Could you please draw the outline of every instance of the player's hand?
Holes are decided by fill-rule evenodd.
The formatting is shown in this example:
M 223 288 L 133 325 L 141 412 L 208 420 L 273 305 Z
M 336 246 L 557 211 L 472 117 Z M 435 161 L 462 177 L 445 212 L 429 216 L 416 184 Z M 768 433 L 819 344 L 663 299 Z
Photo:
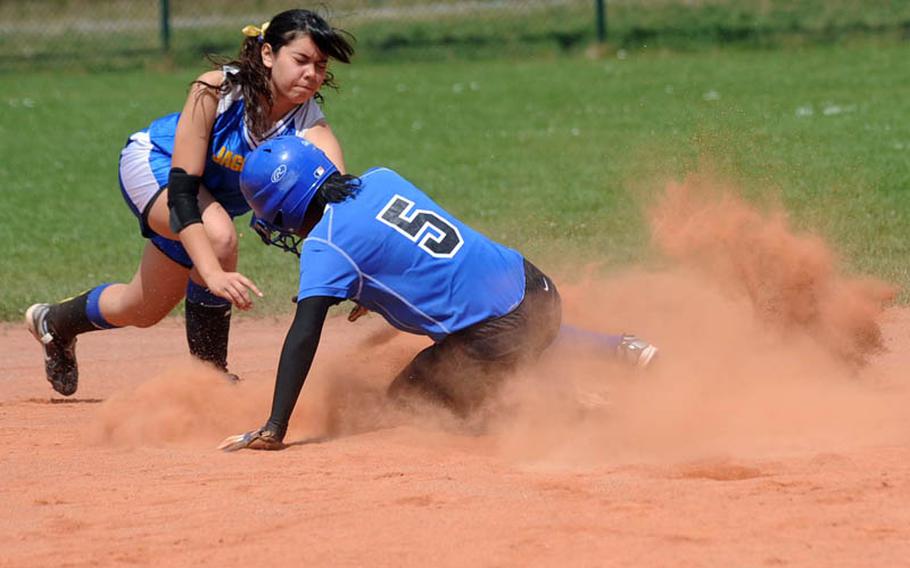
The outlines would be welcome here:
M 263 295 L 256 285 L 249 279 L 242 274 L 237 272 L 218 272 L 205 278 L 207 288 L 214 294 L 229 301 L 239 309 L 243 310 L 247 310 L 251 308 L 253 304 L 250 294 L 251 290 L 257 297 L 262 297 Z
M 354 308 L 350 311 L 347 318 L 349 322 L 354 322 L 361 317 L 369 313 L 369 310 L 359 304 L 355 304 Z
M 232 452 L 242 449 L 267 450 L 282 450 L 285 446 L 280 438 L 278 438 L 276 434 L 264 428 L 246 432 L 247 433 L 231 436 L 227 438 L 219 444 L 218 449 L 228 452 Z

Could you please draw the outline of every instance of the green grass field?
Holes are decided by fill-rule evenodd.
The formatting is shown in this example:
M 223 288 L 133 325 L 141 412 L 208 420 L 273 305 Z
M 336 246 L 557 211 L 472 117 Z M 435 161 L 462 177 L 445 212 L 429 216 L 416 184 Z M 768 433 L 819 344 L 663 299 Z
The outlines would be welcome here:
M 350 169 L 358 171 L 377 164 L 397 168 L 465 221 L 522 250 L 543 265 L 601 259 L 609 269 L 640 261 L 654 262 L 641 210 L 666 177 L 680 178 L 706 161 L 756 200 L 778 195 L 799 228 L 820 232 L 833 242 L 851 270 L 877 275 L 907 288 L 909 284 L 907 228 L 910 220 L 910 46 L 905 43 L 871 40 L 848 46 L 822 45 L 789 49 L 726 49 L 677 52 L 638 50 L 594 60 L 578 56 L 415 63 L 365 63 L 337 70 L 343 92 L 328 94 L 324 110 L 344 145 Z M 126 281 L 134 272 L 144 243 L 117 187 L 117 155 L 127 136 L 157 116 L 180 108 L 188 82 L 204 67 L 189 70 L 88 73 L 53 71 L 2 75 L 3 95 L 0 99 L 0 258 L 0 320 L 16 319 L 31 302 L 60 299 L 102 281 Z M 257 314 L 287 312 L 296 281 L 295 258 L 260 244 L 239 218 L 242 235 L 241 269 L 261 285 L 268 297 L 258 305 Z

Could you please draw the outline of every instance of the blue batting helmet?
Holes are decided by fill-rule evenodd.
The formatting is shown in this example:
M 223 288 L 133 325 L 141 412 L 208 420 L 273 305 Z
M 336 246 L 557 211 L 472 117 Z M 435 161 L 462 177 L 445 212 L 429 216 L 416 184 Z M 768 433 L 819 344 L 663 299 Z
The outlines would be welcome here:
M 256 217 L 274 229 L 286 232 L 295 232 L 302 226 L 305 214 L 318 189 L 337 168 L 318 147 L 296 136 L 283 136 L 266 141 L 246 157 L 240 179 L 240 188 L 246 200 L 254 211 Z

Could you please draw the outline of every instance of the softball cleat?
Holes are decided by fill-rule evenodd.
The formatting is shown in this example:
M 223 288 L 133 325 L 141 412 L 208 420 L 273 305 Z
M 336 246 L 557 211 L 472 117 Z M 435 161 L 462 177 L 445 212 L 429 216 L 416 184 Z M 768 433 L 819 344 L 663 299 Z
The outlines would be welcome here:
M 70 396 L 76 392 L 78 385 L 78 369 L 75 354 L 76 338 L 72 338 L 69 342 L 63 343 L 55 337 L 48 324 L 48 319 L 50 304 L 34 304 L 27 309 L 25 316 L 26 326 L 31 334 L 41 343 L 44 350 L 45 367 L 47 379 L 51 384 L 55 391 L 65 396 Z
M 228 437 L 217 448 L 228 453 L 244 449 L 265 450 L 272 451 L 284 449 L 286 447 L 283 443 L 282 439 L 275 433 L 264 428 Z
M 654 362 L 658 355 L 659 349 L 655 346 L 633 335 L 628 335 L 624 334 L 620 344 L 617 348 L 618 355 L 625 361 L 639 368 L 647 368 Z

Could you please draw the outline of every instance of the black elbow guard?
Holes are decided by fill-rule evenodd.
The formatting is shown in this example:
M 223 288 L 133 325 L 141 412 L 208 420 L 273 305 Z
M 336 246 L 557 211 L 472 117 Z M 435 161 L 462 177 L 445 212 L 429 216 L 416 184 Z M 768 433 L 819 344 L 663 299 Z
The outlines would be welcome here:
M 169 223 L 172 231 L 177 234 L 186 227 L 193 224 L 202 222 L 198 201 L 198 193 L 201 177 L 188 174 L 181 168 L 172 168 L 169 173 L 168 184 L 168 193 Z

